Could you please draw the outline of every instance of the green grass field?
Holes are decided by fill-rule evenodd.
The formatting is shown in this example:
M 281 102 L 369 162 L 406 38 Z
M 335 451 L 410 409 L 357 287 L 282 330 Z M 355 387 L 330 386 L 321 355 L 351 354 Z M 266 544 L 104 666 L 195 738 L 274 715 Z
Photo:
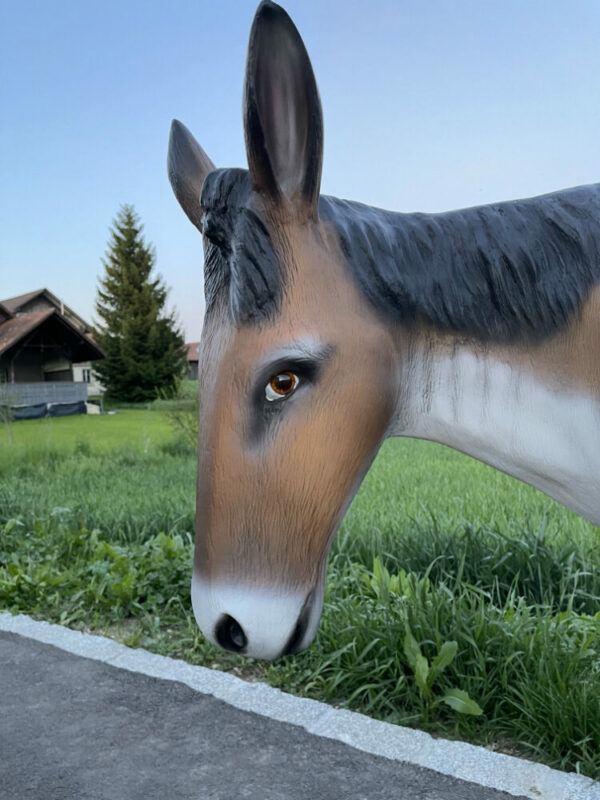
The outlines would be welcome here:
M 0 519 L 28 514 L 32 517 L 45 517 L 60 510 L 79 525 L 92 529 L 98 527 L 110 534 L 111 539 L 123 542 L 139 541 L 161 530 L 172 532 L 193 530 L 195 473 L 195 456 L 191 448 L 175 438 L 166 415 L 149 410 L 123 410 L 114 415 L 82 416 L 18 422 L 13 425 L 11 442 L 8 432 L 0 427 Z
M 268 681 L 287 690 L 357 709 L 378 717 L 536 758 L 552 765 L 600 778 L 600 531 L 536 491 L 451 450 L 425 442 L 392 439 L 384 445 L 344 521 L 330 556 L 325 610 L 317 641 L 306 653 L 267 664 L 243 660 L 209 646 L 195 627 L 188 597 L 194 508 L 195 454 L 180 434 L 175 434 L 163 410 L 127 409 L 115 415 L 33 421 L 0 427 L 0 606 L 73 626 L 102 630 L 129 643 Z

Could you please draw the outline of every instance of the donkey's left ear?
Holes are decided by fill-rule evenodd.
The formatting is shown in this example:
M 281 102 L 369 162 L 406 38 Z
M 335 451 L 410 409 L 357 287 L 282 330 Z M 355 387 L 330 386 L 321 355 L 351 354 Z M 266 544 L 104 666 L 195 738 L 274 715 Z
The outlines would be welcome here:
M 316 218 L 320 186 L 323 152 L 323 127 L 322 110 L 314 73 L 304 44 L 293 22 L 283 9 L 269 0 L 263 0 L 256 13 L 250 35 L 246 69 L 244 95 L 244 128 L 247 154 L 251 177 L 255 190 L 269 196 L 276 204 L 291 202 L 296 211 Z
M 169 180 L 175 195 L 190 221 L 202 232 L 201 220 L 202 214 L 200 203 L 200 196 L 204 180 L 207 174 L 215 169 L 215 165 L 200 146 L 186 126 L 174 118 L 171 125 L 168 150 L 167 168 Z

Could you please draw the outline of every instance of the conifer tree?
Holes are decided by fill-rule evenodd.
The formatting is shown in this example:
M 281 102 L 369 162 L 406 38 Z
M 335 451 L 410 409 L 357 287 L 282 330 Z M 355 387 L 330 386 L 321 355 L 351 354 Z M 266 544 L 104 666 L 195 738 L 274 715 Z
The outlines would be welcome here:
M 166 313 L 167 289 L 160 277 L 151 275 L 156 259 L 153 247 L 145 243 L 142 234 L 143 227 L 132 206 L 123 205 L 113 223 L 108 248 L 102 261 L 105 271 L 97 290 L 96 311 L 102 321 L 94 331 L 95 339 L 106 354 L 106 358 L 95 363 L 94 370 L 110 397 L 124 401 L 143 401 L 155 399 L 160 393 L 174 389 L 184 370 L 186 363 L 184 341 L 173 312 Z

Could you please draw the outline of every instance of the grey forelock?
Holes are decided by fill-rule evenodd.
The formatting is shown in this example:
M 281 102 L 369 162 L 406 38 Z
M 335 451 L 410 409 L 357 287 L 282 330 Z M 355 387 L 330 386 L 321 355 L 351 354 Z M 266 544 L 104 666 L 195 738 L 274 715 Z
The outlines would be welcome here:
M 201 199 L 203 214 L 202 221 L 205 238 L 205 293 L 207 312 L 214 305 L 218 297 L 227 291 L 229 308 L 235 322 L 246 322 L 268 318 L 277 312 L 282 289 L 282 271 L 265 225 L 249 204 L 251 189 L 248 171 L 239 169 L 222 169 L 211 172 L 204 181 Z

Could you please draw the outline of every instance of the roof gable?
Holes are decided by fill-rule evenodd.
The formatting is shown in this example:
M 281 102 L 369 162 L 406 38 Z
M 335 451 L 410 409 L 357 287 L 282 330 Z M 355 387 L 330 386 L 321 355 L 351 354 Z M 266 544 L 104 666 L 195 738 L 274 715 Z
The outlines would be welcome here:
M 9 309 L 0 301 L 0 324 L 4 323 L 6 320 L 10 319 L 13 315 Z
M 0 325 L 0 356 L 14 346 L 43 322 L 51 316 L 56 313 L 54 309 L 47 309 L 49 310 L 14 316 Z
M 43 289 L 39 289 L 27 293 L 2 300 L 0 303 L 13 314 L 17 312 L 31 300 L 42 294 L 47 290 Z
M 45 310 L 17 315 L 0 324 L 0 356 L 5 354 L 42 326 L 59 326 L 61 330 L 65 330 L 72 341 L 76 342 L 81 351 L 79 360 L 95 360 L 104 357 L 104 353 L 89 337 L 53 308 Z
M 49 308 L 53 308 L 63 316 L 69 319 L 71 323 L 82 331 L 88 331 L 92 328 L 88 323 L 56 296 L 46 288 L 40 289 L 0 301 L 0 306 L 4 306 L 12 315 L 22 313 L 38 312 Z M 35 302 L 38 298 L 41 302 L 36 304 Z

